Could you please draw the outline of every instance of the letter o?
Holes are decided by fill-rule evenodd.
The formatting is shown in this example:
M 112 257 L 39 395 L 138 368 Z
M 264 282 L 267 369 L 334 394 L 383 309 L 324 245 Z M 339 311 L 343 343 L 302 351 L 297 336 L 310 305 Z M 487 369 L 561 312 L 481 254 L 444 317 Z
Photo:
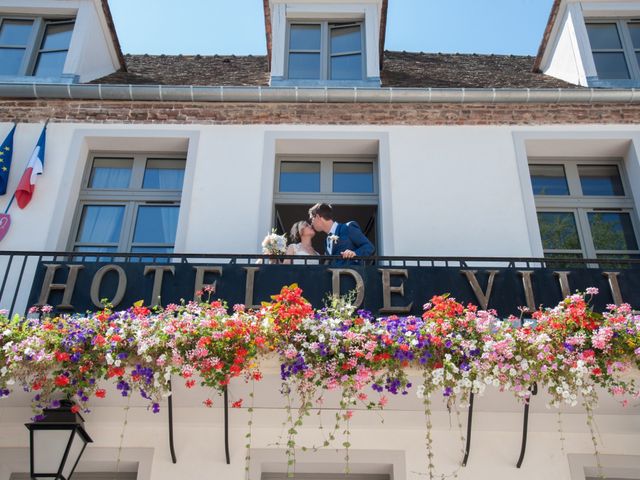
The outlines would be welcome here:
M 100 268 L 96 273 L 92 281 L 90 292 L 90 296 L 93 303 L 96 307 L 103 308 L 106 306 L 100 301 L 100 289 L 104 276 L 111 271 L 116 271 L 118 275 L 118 286 L 114 297 L 110 302 L 113 306 L 117 306 L 122 300 L 126 291 L 127 281 L 126 273 L 123 268 L 117 265 L 107 265 Z

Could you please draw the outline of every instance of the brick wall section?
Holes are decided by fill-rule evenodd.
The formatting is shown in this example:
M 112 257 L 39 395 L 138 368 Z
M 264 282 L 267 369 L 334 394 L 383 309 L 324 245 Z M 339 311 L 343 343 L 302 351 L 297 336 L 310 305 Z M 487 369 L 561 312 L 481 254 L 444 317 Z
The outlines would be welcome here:
M 304 124 L 327 125 L 540 125 L 566 124 L 640 124 L 640 104 L 426 104 L 340 104 L 308 103 L 304 104 L 284 103 L 198 103 L 38 100 L 0 100 L 0 121 L 37 122 L 49 119 L 54 122 L 107 123 L 217 124 Z

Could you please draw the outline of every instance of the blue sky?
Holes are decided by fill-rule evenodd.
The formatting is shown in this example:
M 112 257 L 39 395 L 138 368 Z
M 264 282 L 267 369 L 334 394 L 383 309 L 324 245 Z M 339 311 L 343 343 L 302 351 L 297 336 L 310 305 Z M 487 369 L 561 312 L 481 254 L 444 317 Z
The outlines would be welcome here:
M 386 50 L 536 55 L 553 0 L 389 0 Z M 109 0 L 120 42 L 124 53 L 175 54 L 263 54 L 266 52 L 262 0 L 123 0 Z

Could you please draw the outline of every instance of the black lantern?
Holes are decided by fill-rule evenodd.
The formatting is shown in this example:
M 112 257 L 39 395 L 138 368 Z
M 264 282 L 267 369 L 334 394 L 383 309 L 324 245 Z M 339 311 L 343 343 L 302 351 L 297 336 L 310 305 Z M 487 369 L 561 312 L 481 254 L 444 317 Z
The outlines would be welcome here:
M 81 415 L 72 412 L 73 402 L 65 400 L 58 409 L 44 409 L 44 419 L 26 425 L 30 432 L 30 465 L 31 479 L 36 480 L 52 479 L 57 480 L 69 480 L 73 473 L 82 454 L 87 446 L 92 440 L 83 428 L 84 420 Z

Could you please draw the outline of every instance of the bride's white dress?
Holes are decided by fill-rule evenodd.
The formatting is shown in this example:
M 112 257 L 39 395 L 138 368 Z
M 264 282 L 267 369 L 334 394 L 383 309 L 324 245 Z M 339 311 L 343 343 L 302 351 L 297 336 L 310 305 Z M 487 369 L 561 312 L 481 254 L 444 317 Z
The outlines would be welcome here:
M 309 253 L 305 250 L 304 250 L 301 243 L 292 244 L 294 251 L 294 255 L 299 256 L 317 256 Z M 306 265 L 312 264 L 316 265 L 320 262 L 317 260 L 296 260 L 294 259 L 292 263 L 295 264 L 308 264 Z

